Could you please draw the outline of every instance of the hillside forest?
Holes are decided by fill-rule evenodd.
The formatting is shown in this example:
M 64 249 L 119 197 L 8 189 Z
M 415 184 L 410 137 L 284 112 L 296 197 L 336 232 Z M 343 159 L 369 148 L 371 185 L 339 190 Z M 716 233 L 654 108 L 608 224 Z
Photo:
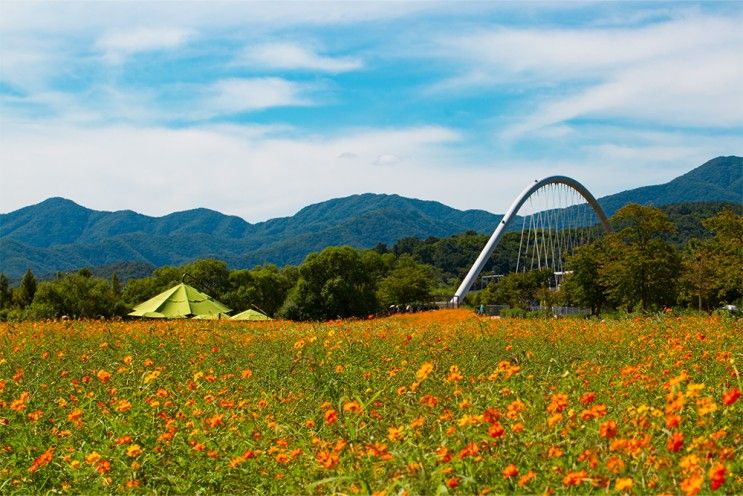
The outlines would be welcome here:
M 30 270 L 13 286 L 5 275 L 0 273 L 0 320 L 19 320 L 61 318 L 109 318 L 125 316 L 133 306 L 184 280 L 238 312 L 252 307 L 274 317 L 296 320 L 323 320 L 365 316 L 387 312 L 391 307 L 422 306 L 430 302 L 448 300 L 489 237 L 470 231 L 444 238 L 402 238 L 390 247 L 384 244 L 365 250 L 345 246 L 331 247 L 309 254 L 299 266 L 278 267 L 272 264 L 231 270 L 223 260 L 201 259 L 182 265 L 155 268 L 145 277 L 131 277 L 138 272 L 126 264 L 61 273 L 41 281 Z M 550 287 L 551 270 L 514 273 L 520 233 L 507 233 L 482 273 L 504 275 L 483 289 L 469 294 L 466 304 L 498 304 L 524 310 L 535 304 L 589 307 L 594 315 L 609 311 L 644 312 L 679 306 L 709 311 L 743 299 L 743 205 L 718 203 L 669 205 L 659 208 L 630 203 L 611 216 L 613 231 L 580 248 L 567 260 L 570 272 L 557 291 Z

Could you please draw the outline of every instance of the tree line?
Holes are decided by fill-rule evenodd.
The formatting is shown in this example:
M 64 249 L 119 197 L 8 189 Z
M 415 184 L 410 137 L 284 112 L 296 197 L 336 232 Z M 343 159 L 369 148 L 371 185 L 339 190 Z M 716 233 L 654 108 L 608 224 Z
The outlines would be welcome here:
M 676 242 L 677 229 L 667 213 L 650 206 L 629 204 L 616 212 L 611 219 L 613 231 L 579 248 L 567 261 L 568 273 L 556 292 L 552 271 L 548 270 L 509 274 L 472 298 L 474 304 L 502 304 L 526 310 L 538 303 L 543 306 L 560 305 L 573 305 L 591 309 L 592 314 L 597 315 L 606 310 L 634 311 L 648 312 L 676 306 L 689 307 L 701 310 L 712 310 L 730 302 L 740 304 L 743 299 L 743 217 L 727 209 L 700 222 L 708 235 L 702 238 L 691 237 L 681 248 Z
M 230 270 L 224 261 L 206 258 L 178 267 L 158 267 L 149 276 L 121 282 L 115 272 L 109 280 L 94 276 L 90 270 L 57 274 L 53 279 L 38 281 L 30 269 L 15 288 L 10 288 L 8 278 L 0 273 L 0 320 L 60 318 L 108 318 L 126 315 L 133 306 L 184 280 L 238 311 L 254 307 L 271 316 L 300 320 L 318 320 L 364 316 L 378 313 L 394 306 L 448 299 L 487 240 L 487 236 L 469 232 L 445 238 L 403 238 L 391 247 L 381 244 L 366 250 L 334 246 L 308 256 L 301 265 L 280 268 L 269 264 L 247 269 Z M 552 270 L 514 273 L 520 234 L 508 232 L 484 270 L 506 275 L 482 291 L 471 293 L 466 302 L 477 305 L 496 303 L 526 309 L 535 303 L 575 305 L 590 308 L 595 315 L 607 310 L 650 311 L 669 306 L 682 305 L 709 311 L 723 303 L 739 302 L 743 297 L 743 216 L 726 209 L 697 224 L 700 235 L 679 243 L 679 233 L 668 212 L 648 206 L 629 204 L 611 218 L 614 231 L 579 249 L 568 261 L 569 275 L 555 292 Z

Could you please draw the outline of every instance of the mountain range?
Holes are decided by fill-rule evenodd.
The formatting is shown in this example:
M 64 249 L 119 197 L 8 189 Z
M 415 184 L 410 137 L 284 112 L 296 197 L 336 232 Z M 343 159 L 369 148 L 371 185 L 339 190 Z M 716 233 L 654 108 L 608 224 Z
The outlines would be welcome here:
M 225 261 L 234 268 L 270 263 L 280 265 L 300 263 L 308 253 L 333 245 L 348 245 L 363 248 L 382 243 L 390 245 L 404 237 L 443 237 L 469 230 L 489 234 L 503 217 L 483 210 L 460 211 L 438 202 L 414 199 L 393 195 L 367 193 L 327 201 L 306 207 L 293 216 L 251 224 L 240 218 L 201 208 L 155 217 L 146 216 L 130 210 L 108 212 L 91 210 L 65 198 L 53 198 L 0 216 L 0 271 L 14 279 L 30 268 L 38 275 L 127 262 L 137 262 L 147 266 L 179 265 L 198 258 L 215 257 Z M 628 202 L 651 203 L 657 206 L 686 202 L 721 201 L 743 203 L 743 157 L 730 156 L 716 158 L 665 184 L 638 188 L 600 198 L 599 202 L 609 216 Z

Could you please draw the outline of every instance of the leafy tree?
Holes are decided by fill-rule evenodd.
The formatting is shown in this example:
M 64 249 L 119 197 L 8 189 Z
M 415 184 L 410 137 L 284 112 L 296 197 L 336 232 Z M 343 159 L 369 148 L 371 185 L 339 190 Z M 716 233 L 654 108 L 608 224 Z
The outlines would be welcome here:
M 35 276 L 29 268 L 22 279 L 18 288 L 14 291 L 13 300 L 20 308 L 24 308 L 32 303 L 37 289 L 37 284 Z
M 121 282 L 120 284 L 119 278 L 116 272 L 113 272 L 112 276 L 111 277 L 111 288 L 113 292 L 116 296 L 121 296 L 122 292 Z
M 117 297 L 106 280 L 91 276 L 89 271 L 84 270 L 77 273 L 61 275 L 55 280 L 40 283 L 32 304 L 29 308 L 30 315 L 37 318 L 42 317 L 56 317 L 67 315 L 76 318 L 85 318 L 110 317 L 114 315 L 117 309 Z
M 513 308 L 520 308 L 528 311 L 533 303 L 544 299 L 546 295 L 545 291 L 548 290 L 550 281 L 553 275 L 551 268 L 531 271 L 510 273 L 506 275 L 497 282 L 491 284 L 480 294 L 480 302 L 484 304 L 506 304 Z
M 299 278 L 282 309 L 282 314 L 286 317 L 297 320 L 316 320 L 363 316 L 376 311 L 375 282 L 370 275 L 359 251 L 347 246 L 327 248 L 321 252 L 309 254 L 299 269 Z
M 378 299 L 383 306 L 398 304 L 406 304 L 416 302 L 423 302 L 430 299 L 432 286 L 433 272 L 430 266 L 416 263 L 410 255 L 402 255 L 391 272 L 379 282 Z
M 579 247 L 573 256 L 568 259 L 567 266 L 572 273 L 565 278 L 562 288 L 569 303 L 573 303 L 583 307 L 590 308 L 593 315 L 599 315 L 602 309 L 607 304 L 607 287 L 600 276 L 602 265 L 606 260 L 606 249 L 605 244 L 600 237 L 596 242 Z
M 639 306 L 642 311 L 676 303 L 677 283 L 680 271 L 680 259 L 673 245 L 663 239 L 663 235 L 674 232 L 675 228 L 663 212 L 651 206 L 628 204 L 615 213 L 611 220 L 616 230 L 606 236 L 607 260 L 601 265 L 600 274 L 601 283 L 606 286 L 608 299 L 618 306 L 622 306 L 631 311 Z
M 682 298 L 688 301 L 695 299 L 698 307 L 708 308 L 724 303 L 737 301 L 743 297 L 743 240 L 743 216 L 736 214 L 730 210 L 724 210 L 717 215 L 703 221 L 704 227 L 713 233 L 713 237 L 699 241 L 690 242 L 684 255 L 682 280 L 683 292 Z
M 12 301 L 12 293 L 9 287 L 9 281 L 5 274 L 0 273 L 0 309 L 6 308 L 11 306 Z
M 224 295 L 224 302 L 238 312 L 252 307 L 256 307 L 270 316 L 274 316 L 284 302 L 294 282 L 285 271 L 278 269 L 274 264 L 257 267 L 251 270 L 238 270 L 230 272 L 229 282 L 232 289 Z
M 222 299 L 223 295 L 230 289 L 229 279 L 230 273 L 226 263 L 223 261 L 211 258 L 212 259 L 201 259 L 185 265 L 181 268 L 182 274 L 187 274 L 185 282 L 219 300 Z

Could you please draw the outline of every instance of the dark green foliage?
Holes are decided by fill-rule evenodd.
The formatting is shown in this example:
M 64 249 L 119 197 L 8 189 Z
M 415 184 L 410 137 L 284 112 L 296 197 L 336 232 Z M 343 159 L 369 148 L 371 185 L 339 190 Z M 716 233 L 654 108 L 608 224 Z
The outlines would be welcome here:
M 604 197 L 598 200 L 607 215 L 611 216 L 622 207 L 630 203 L 651 204 L 657 207 L 676 203 L 707 202 L 713 201 L 743 203 L 743 157 L 732 156 L 713 159 L 685 174 L 674 179 L 667 184 L 643 187 Z
M 632 311 L 656 310 L 676 303 L 681 266 L 679 254 L 673 244 L 665 239 L 666 235 L 674 232 L 675 228 L 665 213 L 655 208 L 631 203 L 619 210 L 611 219 L 614 231 L 589 245 L 582 248 L 568 261 L 568 267 L 573 273 L 568 276 L 564 284 L 565 295 L 568 300 L 591 308 L 593 313 L 599 313 L 605 305 Z
M 383 309 L 391 305 L 403 305 L 418 302 L 426 302 L 430 300 L 434 277 L 432 266 L 416 263 L 410 255 L 402 255 L 388 275 L 379 281 L 378 298 Z
M 282 310 L 285 317 L 297 320 L 322 320 L 351 317 L 363 317 L 378 310 L 375 294 L 375 281 L 370 275 L 368 268 L 359 252 L 351 247 L 330 247 L 319 253 L 310 254 L 299 268 L 299 279 L 289 296 Z
M 34 299 L 28 310 L 31 318 L 53 318 L 65 315 L 75 318 L 84 318 L 111 317 L 124 310 L 123 306 L 117 305 L 118 299 L 106 280 L 94 277 L 84 271 L 71 274 L 65 274 L 53 281 L 47 281 L 40 283 Z
M 674 224 L 676 231 L 668 234 L 663 238 L 671 242 L 678 248 L 683 248 L 690 239 L 696 238 L 701 239 L 712 237 L 712 232 L 707 228 L 703 224 L 705 220 L 715 216 L 725 210 L 728 210 L 737 215 L 743 215 L 743 204 L 728 203 L 720 202 L 704 202 L 702 203 L 687 203 L 663 206 L 659 209 L 667 214 L 670 221 Z
M 735 213 L 731 210 L 724 210 L 717 215 L 704 221 L 703 225 L 714 235 L 709 238 L 689 243 L 683 257 L 684 273 L 682 279 L 682 300 L 701 308 L 710 309 L 726 303 L 738 302 L 743 296 L 743 216 Z
M 5 274 L 0 273 L 0 310 L 10 307 L 12 303 L 12 293 L 9 286 L 9 281 Z
M 592 243 L 580 247 L 573 256 L 568 259 L 567 263 L 569 270 L 573 272 L 567 276 L 562 286 L 563 295 L 569 304 L 591 309 L 592 315 L 599 315 L 607 300 L 607 294 L 608 288 L 601 277 L 601 268 L 607 257 L 605 240 L 600 239 Z
M 480 304 L 497 304 L 508 305 L 512 308 L 520 308 L 528 311 L 532 306 L 541 302 L 550 304 L 544 300 L 551 297 L 548 290 L 552 276 L 552 269 L 537 270 L 522 272 L 514 272 L 506 275 L 497 282 L 489 285 L 485 290 L 480 293 Z
M 222 301 L 233 309 L 237 313 L 247 309 L 253 308 L 265 313 L 270 316 L 274 316 L 284 302 L 289 292 L 294 285 L 296 281 L 292 276 L 292 271 L 278 269 L 275 265 L 258 266 L 251 270 L 242 270 L 232 271 L 229 277 L 230 291 L 225 294 Z
M 31 269 L 28 269 L 22 279 L 18 288 L 14 291 L 13 296 L 14 303 L 22 309 L 31 304 L 37 289 L 37 284 L 36 279 Z
M 671 233 L 676 229 L 666 215 L 658 209 L 631 203 L 618 211 L 611 219 L 615 232 L 606 236 L 606 249 L 607 257 L 603 264 L 601 275 L 602 283 L 606 285 L 609 301 L 630 311 L 638 308 L 642 311 L 675 304 L 677 293 L 677 281 L 680 274 L 680 258 L 674 247 L 662 238 L 663 234 Z

